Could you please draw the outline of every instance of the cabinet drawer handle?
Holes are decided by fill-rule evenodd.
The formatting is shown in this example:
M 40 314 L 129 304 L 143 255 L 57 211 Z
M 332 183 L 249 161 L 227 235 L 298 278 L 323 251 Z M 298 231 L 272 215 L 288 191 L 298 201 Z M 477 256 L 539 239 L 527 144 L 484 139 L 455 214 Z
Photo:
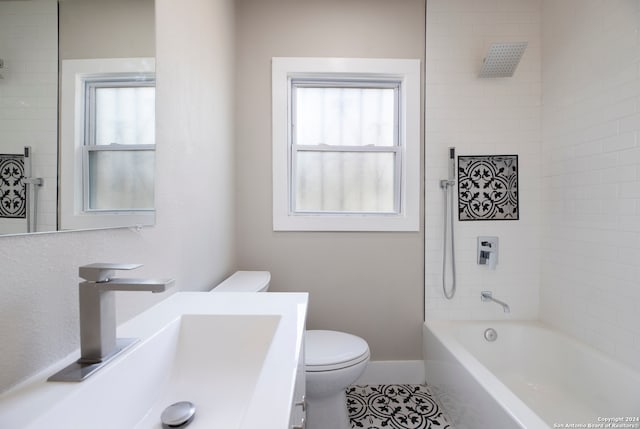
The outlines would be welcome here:
M 302 418 L 301 421 L 300 425 L 296 425 L 292 426 L 292 429 L 305 429 L 306 425 L 306 423 L 305 418 Z
M 296 406 L 300 406 L 302 407 L 302 411 L 305 412 L 306 410 L 306 395 L 303 395 L 301 399 L 301 401 L 295 403 L 294 405 Z

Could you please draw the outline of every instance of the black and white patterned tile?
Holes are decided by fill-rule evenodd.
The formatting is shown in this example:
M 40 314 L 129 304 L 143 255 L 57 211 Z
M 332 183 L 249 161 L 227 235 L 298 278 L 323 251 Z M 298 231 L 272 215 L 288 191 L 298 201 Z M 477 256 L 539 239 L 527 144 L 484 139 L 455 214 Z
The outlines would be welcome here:
M 347 405 L 352 429 L 453 429 L 439 404 L 435 400 L 427 385 L 420 385 L 393 384 L 394 385 L 378 385 L 350 386 L 347 390 Z
M 0 154 L 0 218 L 25 218 L 26 212 L 25 187 L 23 183 L 24 171 L 24 157 L 21 155 L 14 155 Z
M 460 221 L 481 220 L 518 220 L 519 216 L 518 197 L 518 155 L 491 155 L 489 156 L 458 156 L 458 204 Z

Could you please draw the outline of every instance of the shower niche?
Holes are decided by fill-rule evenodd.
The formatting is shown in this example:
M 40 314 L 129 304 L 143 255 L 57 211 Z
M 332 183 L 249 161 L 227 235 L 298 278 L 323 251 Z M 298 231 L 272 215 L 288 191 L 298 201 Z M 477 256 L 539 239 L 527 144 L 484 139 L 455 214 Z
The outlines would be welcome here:
M 488 155 L 486 156 L 458 156 L 458 216 L 460 221 L 493 220 L 519 220 L 518 193 L 518 155 Z

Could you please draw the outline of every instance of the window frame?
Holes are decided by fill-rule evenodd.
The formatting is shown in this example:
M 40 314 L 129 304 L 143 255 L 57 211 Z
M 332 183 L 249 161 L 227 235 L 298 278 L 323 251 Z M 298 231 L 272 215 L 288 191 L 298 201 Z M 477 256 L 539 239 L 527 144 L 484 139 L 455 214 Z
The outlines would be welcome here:
M 420 147 L 420 60 L 408 59 L 322 58 L 287 58 L 277 57 L 272 59 L 272 129 L 273 181 L 273 231 L 419 231 Z M 374 85 L 397 85 L 394 119 L 397 127 L 393 135 L 398 139 L 393 146 L 345 146 L 295 145 L 293 132 L 295 99 L 293 89 L 296 82 L 318 82 L 360 87 L 367 83 Z M 295 166 L 296 154 L 301 151 L 364 152 L 395 152 L 394 212 L 355 212 L 305 211 L 295 210 Z
M 155 73 L 129 73 L 89 75 L 83 77 L 84 99 L 84 135 L 82 151 L 82 206 L 84 212 L 89 213 L 115 214 L 120 213 L 131 214 L 136 213 L 153 212 L 154 208 L 98 209 L 90 207 L 91 196 L 90 191 L 90 164 L 89 160 L 91 152 L 106 151 L 150 151 L 155 152 L 155 144 L 120 144 L 100 145 L 96 144 L 96 88 L 126 88 L 155 87 Z
M 138 76 L 142 79 L 146 76 L 155 74 L 155 58 L 138 57 L 134 58 L 87 59 L 77 60 L 62 60 L 60 84 L 60 121 L 59 218 L 58 230 L 69 230 L 147 226 L 155 224 L 155 210 L 98 210 L 86 211 L 84 204 L 85 199 L 84 190 L 85 170 L 83 166 L 86 151 L 84 147 L 86 101 L 84 84 L 87 79 L 97 79 L 104 77 L 111 79 L 117 76 Z

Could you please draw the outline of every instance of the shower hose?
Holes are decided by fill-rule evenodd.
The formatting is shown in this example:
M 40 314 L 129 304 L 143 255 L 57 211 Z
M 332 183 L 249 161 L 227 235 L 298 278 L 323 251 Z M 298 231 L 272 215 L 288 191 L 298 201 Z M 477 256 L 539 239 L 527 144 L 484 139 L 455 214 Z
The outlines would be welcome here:
M 445 182 L 443 187 L 444 193 L 444 204 L 443 211 L 444 215 L 443 220 L 444 225 L 442 269 L 442 287 L 445 298 L 450 299 L 454 297 L 456 290 L 456 272 L 455 263 L 454 240 L 454 229 L 453 225 L 454 219 L 454 210 L 453 181 L 442 181 Z M 447 238 L 450 237 L 451 261 L 451 268 L 452 280 L 450 289 L 447 288 L 446 273 L 447 249 Z M 450 235 L 447 233 L 450 228 Z M 451 188 L 451 193 L 448 189 Z M 447 207 L 447 202 L 450 205 Z

